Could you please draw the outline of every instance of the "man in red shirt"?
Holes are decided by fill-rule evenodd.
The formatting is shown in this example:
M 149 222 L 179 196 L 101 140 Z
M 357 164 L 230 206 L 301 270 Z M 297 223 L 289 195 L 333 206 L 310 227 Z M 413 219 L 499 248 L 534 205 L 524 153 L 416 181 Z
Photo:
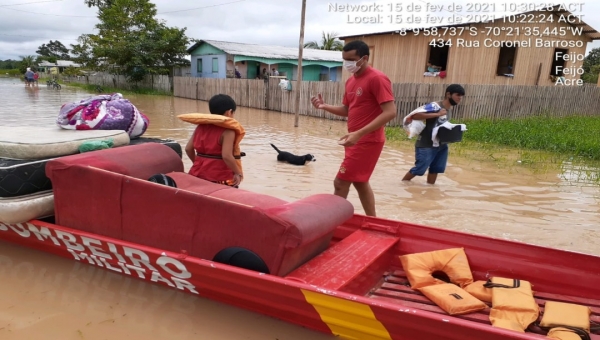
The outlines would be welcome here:
M 336 106 L 325 104 L 321 94 L 311 98 L 312 105 L 316 108 L 325 110 L 333 114 L 347 117 L 348 133 L 340 139 L 339 143 L 345 147 L 345 157 L 334 181 L 334 194 L 346 198 L 351 184 L 355 186 L 366 216 L 376 216 L 375 199 L 369 181 L 385 143 L 385 136 L 384 127 L 388 122 L 396 117 L 396 108 L 390 80 L 384 73 L 369 66 L 369 47 L 362 41 L 352 41 L 344 46 L 342 54 L 345 69 L 353 75 L 346 81 L 342 106 Z

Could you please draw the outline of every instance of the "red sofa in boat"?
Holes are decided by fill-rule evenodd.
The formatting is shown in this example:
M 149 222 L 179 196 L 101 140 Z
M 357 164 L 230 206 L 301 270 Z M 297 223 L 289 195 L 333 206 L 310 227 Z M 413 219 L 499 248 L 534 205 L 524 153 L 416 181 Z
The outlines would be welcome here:
M 46 173 L 53 183 L 56 224 L 75 229 L 174 252 L 183 252 L 195 257 L 228 263 L 226 259 L 239 258 L 231 264 L 248 262 L 248 256 L 259 257 L 266 269 L 270 274 L 284 276 L 328 247 L 335 228 L 353 215 L 353 206 L 346 200 L 330 194 L 315 195 L 293 202 L 208 182 L 184 173 L 182 161 L 172 149 L 160 144 L 149 143 L 127 147 L 104 150 L 58 158 L 47 163 Z M 150 182 L 148 178 L 157 173 L 167 174 L 175 180 L 177 188 Z

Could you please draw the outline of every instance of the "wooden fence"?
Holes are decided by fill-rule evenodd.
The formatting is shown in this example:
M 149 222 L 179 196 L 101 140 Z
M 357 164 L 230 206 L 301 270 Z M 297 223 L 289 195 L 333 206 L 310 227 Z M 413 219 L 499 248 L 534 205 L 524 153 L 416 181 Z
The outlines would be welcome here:
M 517 118 L 535 115 L 545 115 L 559 117 L 574 115 L 598 115 L 600 103 L 600 87 L 592 86 L 521 86 L 499 85 L 464 85 L 466 95 L 461 103 L 453 111 L 453 120 L 487 118 L 491 119 L 510 118 Z M 295 99 L 297 88 L 297 81 L 292 81 L 292 91 L 284 91 L 278 85 L 278 80 L 273 79 L 266 82 L 262 80 L 232 79 L 217 79 L 186 77 L 174 77 L 174 96 L 207 101 L 213 94 L 224 93 L 231 95 L 239 105 L 288 113 L 295 113 Z M 405 83 L 393 85 L 398 115 L 389 125 L 394 126 L 401 125 L 403 117 L 416 108 L 426 103 L 442 99 L 447 84 L 423 84 Z M 314 108 L 310 103 L 310 97 L 321 93 L 326 103 L 341 105 L 345 85 L 340 82 L 315 82 L 302 82 L 300 93 L 301 97 L 299 114 L 330 119 L 345 119 Z
M 129 83 L 124 75 L 114 75 L 100 72 L 93 75 L 83 76 L 73 76 L 69 77 L 61 76 L 61 79 L 67 82 L 72 82 L 112 87 L 130 90 L 136 87 L 139 88 L 143 88 L 167 92 L 171 92 L 172 88 L 171 79 L 168 75 L 147 75 L 142 81 L 135 83 Z

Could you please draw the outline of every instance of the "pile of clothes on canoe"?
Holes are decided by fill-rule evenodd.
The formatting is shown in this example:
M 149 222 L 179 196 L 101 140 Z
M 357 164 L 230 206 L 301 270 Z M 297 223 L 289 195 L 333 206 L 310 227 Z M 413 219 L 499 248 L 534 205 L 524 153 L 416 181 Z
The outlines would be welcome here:
M 141 137 L 148 128 L 149 119 L 128 100 L 123 98 L 121 94 L 116 94 L 94 96 L 75 102 L 65 104 L 61 107 L 55 126 L 0 126 L 0 223 L 20 223 L 35 219 L 50 217 L 54 215 L 54 202 L 51 183 L 45 173 L 45 165 L 50 159 L 73 154 L 112 147 L 118 147 L 149 142 L 162 143 L 170 147 L 181 156 L 182 152 L 181 146 L 173 140 Z

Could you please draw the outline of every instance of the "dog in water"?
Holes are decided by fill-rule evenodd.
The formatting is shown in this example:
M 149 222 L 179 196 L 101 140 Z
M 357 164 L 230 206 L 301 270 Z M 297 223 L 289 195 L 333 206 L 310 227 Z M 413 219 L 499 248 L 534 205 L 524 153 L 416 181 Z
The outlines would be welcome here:
M 270 144 L 277 152 L 278 153 L 277 158 L 278 161 L 287 162 L 294 165 L 305 165 L 306 162 L 312 161 L 316 161 L 316 159 L 312 154 L 308 154 L 301 156 L 292 154 L 292 153 L 284 151 L 279 150 L 274 144 Z

